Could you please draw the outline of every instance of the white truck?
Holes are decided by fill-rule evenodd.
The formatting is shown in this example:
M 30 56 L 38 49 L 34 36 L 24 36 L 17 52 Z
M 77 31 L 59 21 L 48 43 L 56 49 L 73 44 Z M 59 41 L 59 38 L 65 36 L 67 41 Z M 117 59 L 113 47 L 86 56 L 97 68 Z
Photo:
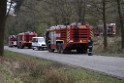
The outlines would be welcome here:
M 47 48 L 47 46 L 45 42 L 45 38 L 43 37 L 32 37 L 32 49 L 35 50 L 46 50 Z

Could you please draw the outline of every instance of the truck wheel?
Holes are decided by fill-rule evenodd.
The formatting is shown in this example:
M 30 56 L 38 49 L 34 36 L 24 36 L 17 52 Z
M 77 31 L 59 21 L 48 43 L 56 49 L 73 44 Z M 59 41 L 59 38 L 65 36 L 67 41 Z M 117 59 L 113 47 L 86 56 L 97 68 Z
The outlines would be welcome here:
M 17 46 L 18 49 L 20 49 L 20 46 Z
M 40 49 L 38 46 L 37 48 L 38 52 Z
M 51 50 L 49 43 L 48 45 L 48 50 L 50 53 L 50 48 Z
M 22 49 L 25 47 L 22 45 L 21 48 Z
M 50 52 L 54 52 L 54 49 L 49 49 L 48 51 Z
M 58 53 L 59 47 L 58 42 L 56 46 L 56 47 Z
M 58 53 L 60 53 L 60 43 L 57 43 L 57 44 L 56 48 Z
M 58 43 L 58 51 L 57 49 L 58 53 L 61 53 L 61 45 L 62 44 Z
M 51 49 L 50 45 L 48 45 L 48 51 L 50 52 L 54 52 L 55 49 Z
M 63 43 L 61 43 L 60 46 L 60 53 L 63 54 L 64 52 Z
M 22 46 L 20 41 L 17 46 L 20 50 L 21 49 L 21 45 Z

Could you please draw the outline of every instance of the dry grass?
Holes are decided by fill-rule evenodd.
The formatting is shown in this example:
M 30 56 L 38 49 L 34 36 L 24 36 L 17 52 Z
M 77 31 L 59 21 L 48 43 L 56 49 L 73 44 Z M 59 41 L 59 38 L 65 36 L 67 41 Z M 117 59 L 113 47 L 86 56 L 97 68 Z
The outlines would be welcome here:
M 119 80 L 115 78 L 99 74 L 98 74 L 94 72 L 83 70 L 78 68 L 74 68 L 63 65 L 60 64 L 55 62 L 49 61 L 46 60 L 28 56 L 17 53 L 10 52 L 8 51 L 4 51 L 6 52 L 5 54 L 6 56 L 1 59 L 0 68 L 0 83 L 124 83 L 124 80 Z
M 60 69 L 61 70 L 57 70 L 53 68 L 49 69 L 47 69 L 45 73 L 45 75 L 43 83 L 75 83 L 74 79 L 72 78 L 74 77 L 66 73 L 62 70 Z
M 122 50 L 121 52 L 121 38 L 117 36 L 113 37 L 108 37 L 107 40 L 108 45 L 107 50 L 104 50 L 104 45 L 103 44 L 104 40 L 103 42 L 103 37 L 97 37 L 95 38 L 93 52 L 96 54 L 107 55 L 116 56 L 120 56 L 124 57 L 123 55 L 124 53 Z
M 10 54 L 8 57 L 8 55 L 4 57 L 3 56 L 1 60 L 0 61 L 1 61 L 1 65 L 3 65 L 3 69 L 4 68 L 8 69 L 6 70 L 10 75 L 12 82 L 9 81 L 7 82 L 2 81 L 2 83 L 12 83 L 16 83 L 16 82 L 13 82 L 12 80 L 15 80 L 16 79 L 17 83 L 69 83 L 74 83 L 74 80 L 73 80 L 71 75 L 68 75 L 60 70 L 64 65 L 62 65 L 58 63 L 41 59 L 33 57 L 22 56 L 21 54 L 14 53 L 10 52 L 6 51 L 6 52 Z M 16 56 L 14 55 L 13 54 L 16 54 Z M 12 53 L 12 57 L 11 54 L 11 53 Z M 1 71 L 3 71 L 2 69 Z M 23 59 L 20 59 L 21 58 Z

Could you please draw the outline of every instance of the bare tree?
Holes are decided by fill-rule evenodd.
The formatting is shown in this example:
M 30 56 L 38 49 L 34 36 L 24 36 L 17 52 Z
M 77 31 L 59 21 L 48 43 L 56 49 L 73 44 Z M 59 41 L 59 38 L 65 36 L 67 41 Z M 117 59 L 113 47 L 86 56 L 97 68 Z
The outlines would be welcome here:
M 4 48 L 4 33 L 5 29 L 6 15 L 6 10 L 7 4 L 7 0 L 0 0 L 0 56 L 3 56 Z
M 46 9 L 50 17 L 51 15 L 52 17 L 52 18 L 57 26 L 58 23 L 59 24 L 66 24 L 70 23 L 72 14 L 74 13 L 72 13 L 73 11 L 71 1 L 72 0 L 51 0 L 53 1 L 49 0 L 45 0 L 43 1 L 47 3 L 47 6 L 49 6 L 49 8 L 46 7 L 45 9 Z
M 95 15 L 97 15 L 96 18 L 97 16 L 101 16 L 98 18 L 101 19 L 103 21 L 104 32 L 103 32 L 103 35 L 104 35 L 104 50 L 106 50 L 108 45 L 107 45 L 107 27 L 106 27 L 106 20 L 108 20 L 106 19 L 107 15 L 106 15 L 107 10 L 110 7 L 108 5 L 109 0 L 95 0 L 93 1 L 93 0 L 90 0 L 89 3 L 94 8 L 95 11 L 91 13 L 95 13 Z M 90 10 L 93 11 L 93 10 Z M 95 12 L 96 11 L 96 13 Z M 99 15 L 98 14 L 99 14 Z
M 14 22 L 7 21 L 7 23 L 8 23 L 6 32 L 8 32 L 5 34 L 17 34 L 24 31 L 32 31 L 40 32 L 38 31 L 37 31 L 39 26 L 39 25 L 43 24 L 44 25 L 48 23 L 46 22 L 43 23 L 43 20 L 46 20 L 45 16 L 43 16 L 43 13 L 46 14 L 45 12 L 42 12 L 42 5 L 45 5 L 40 2 L 42 1 L 34 0 L 23 0 L 23 4 L 22 2 L 20 7 L 19 9 L 17 5 L 16 8 L 17 6 L 16 11 L 16 16 L 14 17 L 9 16 L 9 18 Z M 16 1 L 20 1 L 18 0 L 13 0 Z M 9 29 L 9 33 L 8 31 Z M 43 28 L 44 30 L 44 27 Z
M 106 20 L 106 0 L 102 0 L 103 8 L 103 18 L 104 30 L 104 50 L 108 49 L 107 48 L 107 33 Z
M 121 30 L 121 40 L 122 38 L 121 48 L 123 51 L 124 47 L 124 27 L 123 22 L 124 24 L 123 20 L 121 8 L 121 0 L 117 0 L 118 13 L 119 17 L 120 24 Z
M 87 0 L 75 0 L 73 4 L 74 4 L 75 8 L 75 11 L 77 15 L 78 21 L 79 22 L 83 23 L 84 25 L 85 21 L 86 11 L 87 4 Z M 76 5 L 75 6 L 75 4 L 76 4 Z
M 11 2 L 8 1 L 8 3 L 10 3 L 7 14 L 5 15 L 8 17 L 13 4 L 13 0 L 9 1 Z

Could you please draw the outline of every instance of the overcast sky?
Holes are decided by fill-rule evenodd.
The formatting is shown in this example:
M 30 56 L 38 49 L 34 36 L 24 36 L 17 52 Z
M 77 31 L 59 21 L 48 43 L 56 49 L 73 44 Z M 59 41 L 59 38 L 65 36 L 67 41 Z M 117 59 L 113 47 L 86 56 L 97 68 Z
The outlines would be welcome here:
M 10 11 L 9 14 L 15 16 L 14 11 L 14 7 L 16 4 L 17 3 L 13 3 Z M 10 3 L 11 5 L 10 1 L 12 0 L 8 0 L 7 5 L 7 13 L 9 8 L 10 8 Z

